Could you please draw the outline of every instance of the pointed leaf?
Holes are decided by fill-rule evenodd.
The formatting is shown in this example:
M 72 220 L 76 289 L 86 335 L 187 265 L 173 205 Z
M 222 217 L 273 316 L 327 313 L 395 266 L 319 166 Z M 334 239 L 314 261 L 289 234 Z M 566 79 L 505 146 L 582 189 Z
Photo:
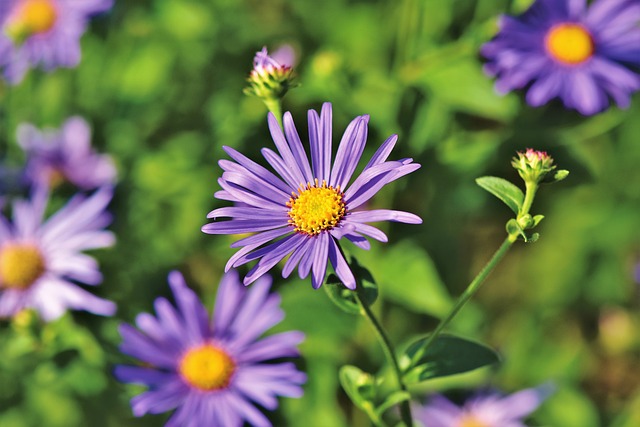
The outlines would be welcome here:
M 495 351 L 485 345 L 456 336 L 443 334 L 439 336 L 413 364 L 412 361 L 422 349 L 428 337 L 422 338 L 410 345 L 401 359 L 401 367 L 405 373 L 404 378 L 407 383 L 413 383 L 427 380 L 433 378 L 447 376 L 462 373 L 499 362 L 499 356 Z
M 516 186 L 510 182 L 498 177 L 485 176 L 476 179 L 476 183 L 484 189 L 500 199 L 517 214 L 521 209 L 524 199 L 524 193 Z
M 359 264 L 353 256 L 350 263 L 350 267 L 356 279 L 357 291 L 353 291 L 346 288 L 335 274 L 330 274 L 327 279 L 324 288 L 330 298 L 339 308 L 348 313 L 353 314 L 359 314 L 360 308 L 355 298 L 355 293 L 358 292 L 361 299 L 370 306 L 375 302 L 378 296 L 378 288 L 370 272 Z
M 376 384 L 375 378 L 371 375 L 352 365 L 343 365 L 339 371 L 339 379 L 342 386 L 347 394 L 355 405 L 361 408 L 365 407 L 370 408 L 371 406 L 371 401 L 375 398 Z

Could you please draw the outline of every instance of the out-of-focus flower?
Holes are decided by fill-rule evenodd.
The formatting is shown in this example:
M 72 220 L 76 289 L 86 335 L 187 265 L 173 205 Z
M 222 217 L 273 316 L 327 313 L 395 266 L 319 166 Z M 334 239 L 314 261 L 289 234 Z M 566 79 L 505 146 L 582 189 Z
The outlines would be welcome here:
M 426 427 L 527 427 L 523 420 L 533 412 L 548 396 L 552 390 L 552 386 L 545 385 L 540 387 L 523 390 L 507 396 L 503 396 L 496 393 L 480 393 L 472 397 L 461 406 L 456 405 L 441 395 L 434 395 L 425 406 L 415 406 L 414 411 L 414 418 Z
M 293 80 L 293 63 L 295 60 L 295 54 L 291 48 L 285 49 L 284 47 L 280 49 L 273 55 L 269 55 L 266 46 L 261 51 L 257 52 L 254 58 L 253 64 L 253 68 L 247 80 L 251 85 L 244 90 L 246 94 L 257 96 L 265 101 L 282 98 L 291 87 L 294 87 Z
M 20 83 L 28 69 L 41 66 L 47 71 L 60 67 L 74 67 L 79 63 L 81 55 L 80 38 L 86 29 L 90 15 L 106 11 L 113 6 L 113 0 L 1 0 L 0 5 L 0 66 L 6 79 L 13 84 Z
M 309 111 L 310 164 L 290 113 L 284 114 L 284 134 L 273 114 L 268 115 L 269 128 L 279 154 L 268 148 L 262 148 L 262 154 L 280 177 L 254 162 L 230 147 L 222 147 L 234 161 L 222 160 L 218 163 L 225 172 L 218 181 L 223 189 L 214 195 L 218 199 L 246 203 L 248 207 L 224 207 L 210 212 L 208 218 L 228 217 L 232 220 L 213 222 L 202 227 L 203 232 L 211 234 L 229 234 L 256 233 L 233 243 L 232 247 L 243 247 L 227 262 L 226 269 L 237 267 L 254 260 L 259 260 L 243 281 L 249 284 L 264 274 L 287 255 L 291 254 L 283 269 L 283 277 L 288 277 L 297 265 L 300 278 L 306 278 L 311 270 L 313 288 L 319 288 L 324 280 L 328 259 L 345 286 L 354 290 L 356 280 L 339 247 L 338 240 L 344 237 L 363 249 L 369 249 L 370 245 L 364 235 L 386 243 L 388 237 L 380 230 L 366 223 L 384 221 L 394 221 L 415 224 L 421 223 L 421 219 L 414 214 L 391 210 L 358 210 L 385 185 L 420 168 L 409 158 L 393 161 L 386 161 L 397 141 L 397 136 L 393 135 L 386 140 L 369 161 L 360 174 L 349 184 L 365 148 L 369 116 L 359 116 L 349 124 L 338 147 L 335 159 L 332 163 L 332 111 L 330 103 L 324 103 L 320 116 L 313 110 Z
M 300 385 L 306 381 L 306 376 L 290 362 L 273 363 L 274 359 L 298 356 L 297 345 L 305 338 L 301 332 L 291 331 L 260 338 L 263 333 L 281 321 L 284 316 L 278 295 L 269 293 L 271 279 L 265 276 L 248 291 L 240 283 L 236 272 L 226 273 L 220 284 L 211 322 L 206 310 L 193 291 L 189 289 L 180 273 L 172 272 L 169 276 L 169 281 L 177 306 L 173 307 L 165 298 L 158 298 L 155 302 L 157 317 L 147 313 L 139 314 L 136 320 L 138 329 L 125 323 L 119 328 L 123 339 L 121 351 L 140 360 L 143 366 L 116 366 L 115 375 L 120 381 L 147 385 L 149 390 L 131 400 L 134 415 L 139 416 L 149 413 L 161 413 L 177 409 L 165 426 L 195 427 L 202 426 L 241 427 L 246 422 L 254 426 L 271 426 L 270 422 L 254 404 L 273 411 L 278 405 L 277 396 L 300 397 L 303 393 Z
M 517 170 L 519 174 L 525 182 L 539 183 L 547 174 L 557 167 L 553 164 L 553 158 L 543 151 L 539 151 L 529 148 L 524 152 L 517 152 L 517 157 L 512 158 L 512 166 Z
M 585 0 L 537 0 L 528 11 L 518 17 L 502 16 L 500 23 L 500 31 L 495 38 L 482 47 L 482 53 L 488 60 L 485 69 L 489 74 L 497 77 L 496 88 L 501 94 L 528 86 L 526 101 L 534 107 L 543 105 L 553 98 L 560 98 L 566 107 L 577 110 L 584 115 L 591 115 L 608 108 L 610 96 L 620 107 L 628 107 L 631 93 L 640 89 L 640 74 L 636 71 L 640 66 L 640 2 L 636 0 L 596 0 L 587 8 Z
M 18 168 L 7 166 L 0 164 L 0 211 L 3 209 L 9 197 L 15 194 L 19 194 L 21 191 L 26 189 L 26 180 L 24 176 L 24 170 Z
M 111 246 L 114 242 L 114 234 L 103 229 L 112 219 L 105 209 L 112 197 L 112 189 L 102 188 L 88 198 L 78 195 L 71 199 L 62 209 L 44 222 L 43 217 L 48 200 L 48 191 L 36 187 L 30 200 L 13 202 L 13 222 L 0 215 L 0 317 L 12 316 L 24 308 L 33 308 L 38 311 L 44 320 L 52 320 L 62 315 L 67 309 L 84 310 L 103 315 L 112 315 L 117 307 L 111 302 L 97 297 L 78 286 L 76 282 L 97 286 L 102 280 L 102 275 L 94 258 L 87 255 L 81 251 Z
M 80 117 L 71 117 L 63 125 L 59 131 L 50 131 L 42 132 L 30 124 L 21 124 L 18 129 L 17 139 L 20 146 L 25 150 L 27 157 L 26 176 L 32 183 L 53 187 L 62 182 L 67 181 L 81 189 L 88 190 L 112 183 L 116 180 L 116 169 L 110 156 L 95 153 L 91 146 L 91 130 L 87 122 Z

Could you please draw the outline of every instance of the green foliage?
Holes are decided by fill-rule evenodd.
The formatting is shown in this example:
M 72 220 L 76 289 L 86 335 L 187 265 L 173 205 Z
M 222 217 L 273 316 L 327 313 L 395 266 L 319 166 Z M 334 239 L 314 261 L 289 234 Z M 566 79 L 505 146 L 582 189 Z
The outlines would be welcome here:
M 425 347 L 428 337 L 421 338 L 410 345 L 404 353 L 400 360 L 400 364 L 404 374 L 404 379 L 409 384 L 424 381 L 429 379 L 458 374 L 490 365 L 498 363 L 500 359 L 497 353 L 485 345 L 459 337 L 445 334 L 439 335 L 425 351 Z

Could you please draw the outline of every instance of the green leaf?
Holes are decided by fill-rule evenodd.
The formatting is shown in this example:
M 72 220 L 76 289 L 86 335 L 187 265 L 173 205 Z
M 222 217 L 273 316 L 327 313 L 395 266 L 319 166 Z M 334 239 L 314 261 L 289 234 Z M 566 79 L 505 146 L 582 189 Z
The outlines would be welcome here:
M 378 296 L 378 288 L 370 272 L 359 264 L 353 256 L 350 263 L 350 267 L 356 279 L 357 291 L 354 291 L 346 288 L 335 274 L 330 274 L 326 280 L 324 288 L 330 298 L 339 308 L 348 313 L 353 314 L 357 314 L 361 311 L 359 305 L 355 298 L 357 292 L 362 300 L 370 306 L 375 302 Z
M 484 189 L 500 199 L 512 210 L 517 214 L 521 209 L 524 199 L 524 193 L 516 186 L 508 181 L 498 177 L 485 176 L 476 179 L 476 183 Z
M 340 368 L 339 375 L 340 382 L 345 391 L 355 405 L 364 409 L 370 409 L 372 400 L 375 398 L 376 388 L 376 380 L 373 376 L 352 365 L 345 365 Z
M 499 362 L 499 356 L 494 350 L 482 344 L 452 335 L 440 335 L 422 355 L 418 355 L 429 337 L 424 337 L 410 345 L 402 357 L 400 362 L 406 383 L 415 383 L 433 378 L 447 376 L 462 373 Z

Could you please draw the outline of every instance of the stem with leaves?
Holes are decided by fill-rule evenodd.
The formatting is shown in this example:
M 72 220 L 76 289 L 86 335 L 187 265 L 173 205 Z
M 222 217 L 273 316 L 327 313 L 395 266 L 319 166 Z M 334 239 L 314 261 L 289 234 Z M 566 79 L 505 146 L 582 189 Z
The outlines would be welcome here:
M 400 391 L 407 392 L 407 388 L 403 381 L 402 374 L 393 346 L 390 341 L 381 325 L 378 321 L 365 299 L 360 297 L 359 292 L 357 291 L 353 293 L 360 308 L 360 313 L 369 321 L 377 335 L 386 357 L 394 372 Z M 407 427 L 412 427 L 413 423 L 409 401 L 405 400 L 400 403 L 401 418 Z

